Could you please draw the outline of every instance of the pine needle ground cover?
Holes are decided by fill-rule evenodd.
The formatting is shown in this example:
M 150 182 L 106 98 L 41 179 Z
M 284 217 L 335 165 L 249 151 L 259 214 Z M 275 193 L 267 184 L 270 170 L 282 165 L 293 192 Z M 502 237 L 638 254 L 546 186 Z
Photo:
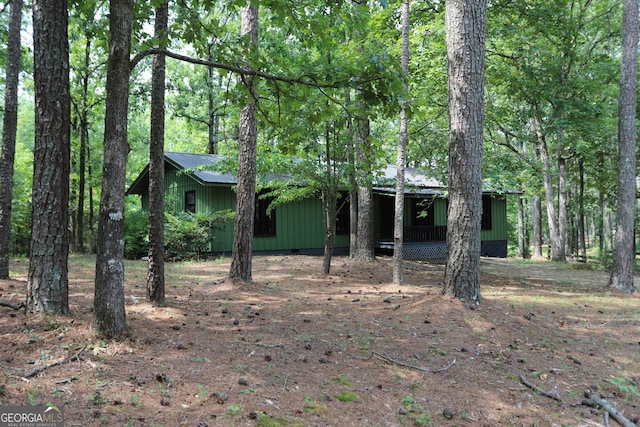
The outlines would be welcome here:
M 405 262 L 405 286 L 392 285 L 392 259 L 381 257 L 371 263 L 356 263 L 345 258 L 334 258 L 331 276 L 321 275 L 322 258 L 301 256 L 255 256 L 252 284 L 232 283 L 224 279 L 229 270 L 229 259 L 167 264 L 167 306 L 154 308 L 145 298 L 146 262 L 127 263 L 126 301 L 129 336 L 120 342 L 100 340 L 91 331 L 94 258 L 72 256 L 70 268 L 70 316 L 25 317 L 22 311 L 0 306 L 0 401 L 4 405 L 63 405 L 67 426 L 431 426 L 579 426 L 604 425 L 609 413 L 587 398 L 598 395 L 632 423 L 640 417 L 640 298 L 606 291 L 607 273 L 549 262 L 488 259 L 482 261 L 482 304 L 470 305 L 441 296 L 444 266 L 436 263 Z M 27 260 L 11 260 L 12 281 L 0 281 L 0 301 L 16 304 L 25 299 Z

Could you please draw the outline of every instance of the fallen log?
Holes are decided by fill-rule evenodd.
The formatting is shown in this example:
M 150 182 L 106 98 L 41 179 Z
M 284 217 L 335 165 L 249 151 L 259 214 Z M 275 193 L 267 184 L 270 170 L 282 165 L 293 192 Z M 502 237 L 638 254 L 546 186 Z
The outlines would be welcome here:
M 586 399 L 582 401 L 583 405 L 592 407 L 597 408 L 601 408 L 605 410 L 614 420 L 624 427 L 636 427 L 638 426 L 623 415 L 605 399 L 597 393 L 592 393 L 588 391 L 585 394 Z

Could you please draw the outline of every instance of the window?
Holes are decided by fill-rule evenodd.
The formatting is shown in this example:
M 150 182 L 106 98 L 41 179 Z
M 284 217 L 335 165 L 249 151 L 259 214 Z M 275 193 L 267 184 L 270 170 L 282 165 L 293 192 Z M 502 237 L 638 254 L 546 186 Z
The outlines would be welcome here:
M 255 205 L 254 233 L 254 237 L 268 237 L 276 235 L 276 213 L 274 208 L 268 215 L 267 212 L 268 208 L 272 200 L 271 198 L 264 198 L 257 194 Z
M 340 234 L 342 235 L 350 233 L 350 208 L 349 193 L 345 192 L 341 192 L 337 200 L 337 209 L 338 209 L 336 217 L 336 234 Z
M 492 230 L 492 197 L 489 195 L 483 195 L 482 200 L 482 207 L 481 226 L 481 230 Z
M 185 208 L 185 212 L 189 212 L 194 213 L 196 212 L 196 192 L 193 190 L 189 191 L 186 191 L 185 194 L 185 205 L 184 203 Z

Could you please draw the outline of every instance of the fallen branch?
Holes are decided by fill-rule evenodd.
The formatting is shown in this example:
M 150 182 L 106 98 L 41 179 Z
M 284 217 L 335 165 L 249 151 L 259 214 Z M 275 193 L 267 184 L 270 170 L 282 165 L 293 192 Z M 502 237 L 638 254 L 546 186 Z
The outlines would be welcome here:
M 23 302 L 20 303 L 16 305 L 17 304 L 14 304 L 7 302 L 0 301 L 0 306 L 7 307 L 11 308 L 15 310 L 19 310 L 25 307 L 25 303 Z
M 453 361 L 445 367 L 434 370 L 404 363 L 393 359 L 388 356 L 384 353 L 372 352 L 372 355 L 377 357 L 390 363 L 398 365 L 404 367 L 424 372 L 435 373 L 439 373 L 444 372 L 448 370 L 456 363 L 456 359 L 453 359 Z
M 255 344 L 258 346 L 268 348 L 284 348 L 284 344 L 280 343 L 272 344 L 261 343 L 259 342 Z
M 605 410 L 609 415 L 621 425 L 625 427 L 637 427 L 637 425 L 628 419 L 623 415 L 605 399 L 597 393 L 585 392 L 586 399 L 582 400 L 582 405 L 589 406 L 595 408 L 601 408 Z
M 533 390 L 537 393 L 541 395 L 558 401 L 563 403 L 563 401 L 559 394 L 555 391 L 545 391 L 529 381 L 524 375 L 520 375 L 520 380 L 523 384 Z
M 28 371 L 23 375 L 23 378 L 29 378 L 33 377 L 49 368 L 57 366 L 71 362 L 79 359 L 80 355 L 86 348 L 86 344 L 76 353 L 68 357 L 38 368 L 35 368 Z

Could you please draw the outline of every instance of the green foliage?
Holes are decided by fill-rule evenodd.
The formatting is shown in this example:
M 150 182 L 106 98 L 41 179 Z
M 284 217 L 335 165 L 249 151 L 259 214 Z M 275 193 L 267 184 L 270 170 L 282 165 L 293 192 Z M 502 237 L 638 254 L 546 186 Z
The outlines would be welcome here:
M 210 244 L 213 239 L 213 232 L 219 229 L 227 222 L 233 219 L 234 213 L 228 210 L 218 211 L 208 215 L 185 212 L 175 214 L 165 213 L 165 248 L 168 256 L 177 259 L 199 259 L 205 254 L 210 251 Z
M 124 228 L 124 238 L 125 242 L 124 255 L 126 259 L 140 259 L 148 254 L 148 231 L 149 221 L 148 214 L 140 209 L 129 209 L 125 215 Z

